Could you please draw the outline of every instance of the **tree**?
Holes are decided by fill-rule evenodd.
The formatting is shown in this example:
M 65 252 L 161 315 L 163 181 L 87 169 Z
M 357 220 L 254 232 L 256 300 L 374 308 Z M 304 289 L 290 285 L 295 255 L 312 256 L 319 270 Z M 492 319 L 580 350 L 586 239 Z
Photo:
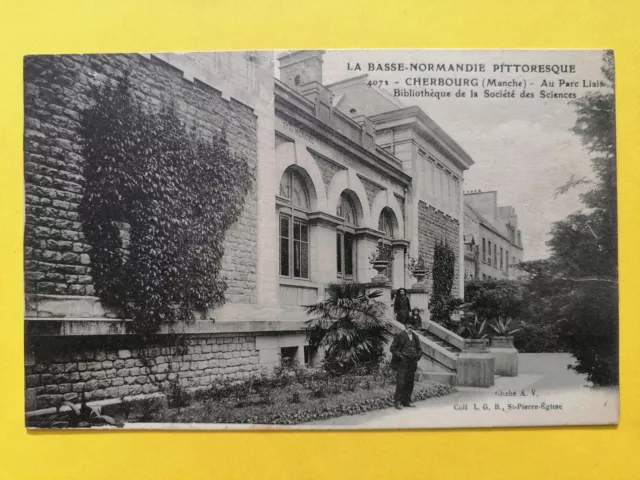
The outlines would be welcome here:
M 558 271 L 570 277 L 577 276 L 584 277 L 593 276 L 617 280 L 617 192 L 616 169 L 614 72 L 613 53 L 607 51 L 603 57 L 602 73 L 611 91 L 603 92 L 591 92 L 572 102 L 577 115 L 577 120 L 571 131 L 579 137 L 591 156 L 591 164 L 596 179 L 576 178 L 572 177 L 566 184 L 558 188 L 557 196 L 578 185 L 589 185 L 588 190 L 581 195 L 581 200 L 588 210 L 570 215 L 564 220 L 553 225 L 549 244 L 553 253 L 552 258 Z
M 330 284 L 325 288 L 326 300 L 306 307 L 307 314 L 316 316 L 306 322 L 306 329 L 309 346 L 315 350 L 321 347 L 325 347 L 325 360 L 324 365 L 328 370 L 342 373 L 363 365 L 376 366 L 384 357 L 383 346 L 392 336 L 388 325 L 384 318 L 385 304 L 377 299 L 381 294 L 380 290 L 367 293 L 364 285 L 351 283 Z
M 609 385 L 618 383 L 618 300 L 616 168 L 614 74 L 612 52 L 606 52 L 603 58 L 602 72 L 608 86 L 608 91 L 591 92 L 572 102 L 578 118 L 571 131 L 579 137 L 591 156 L 591 163 L 595 178 L 591 179 L 573 177 L 556 191 L 558 196 L 579 185 L 589 185 L 588 190 L 580 196 L 585 208 L 554 224 L 548 244 L 552 255 L 533 283 L 529 282 L 532 292 L 547 290 L 547 296 L 542 304 L 548 315 L 556 319 L 560 340 L 578 361 L 572 369 L 585 374 L 595 385 Z M 540 290 L 540 279 L 546 275 L 547 286 Z

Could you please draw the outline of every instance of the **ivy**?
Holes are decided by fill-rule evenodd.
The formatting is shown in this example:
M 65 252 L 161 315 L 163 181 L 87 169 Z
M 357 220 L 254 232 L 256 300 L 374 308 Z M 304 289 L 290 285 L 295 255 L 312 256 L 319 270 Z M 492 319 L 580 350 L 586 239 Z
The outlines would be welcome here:
M 450 298 L 454 279 L 456 258 L 455 253 L 447 241 L 439 240 L 434 247 L 434 256 L 432 273 L 433 287 L 433 292 L 429 307 L 431 320 L 444 325 L 448 327 L 451 315 L 463 302 L 461 299 Z
M 221 274 L 225 233 L 241 214 L 246 196 L 253 182 L 254 173 L 246 158 L 231 152 L 224 135 L 207 138 L 197 134 L 195 124 L 190 130 L 180 119 L 173 104 L 164 103 L 157 112 L 146 110 L 130 90 L 129 79 L 114 86 L 109 85 L 93 91 L 94 105 L 83 114 L 82 127 L 86 185 L 80 209 L 83 232 L 89 245 L 94 283 L 97 294 L 106 305 L 120 309 L 121 313 L 133 319 L 135 330 L 146 335 L 156 333 L 162 324 L 193 320 L 195 313 L 223 303 L 226 284 Z M 126 229 L 129 235 L 129 245 L 122 244 Z
M 441 299 L 448 298 L 451 294 L 453 285 L 456 259 L 455 253 L 449 244 L 443 240 L 439 240 L 434 247 L 433 276 L 433 296 Z

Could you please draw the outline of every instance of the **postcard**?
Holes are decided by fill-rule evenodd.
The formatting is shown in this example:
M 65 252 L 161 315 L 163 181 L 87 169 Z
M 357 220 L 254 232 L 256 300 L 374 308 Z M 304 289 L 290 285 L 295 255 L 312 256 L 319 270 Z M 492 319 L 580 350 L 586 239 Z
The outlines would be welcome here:
M 617 424 L 619 415 L 617 214 L 614 52 L 585 50 L 291 50 L 281 51 L 35 55 L 24 57 L 25 321 L 25 420 L 27 428 L 128 429 L 385 429 Z

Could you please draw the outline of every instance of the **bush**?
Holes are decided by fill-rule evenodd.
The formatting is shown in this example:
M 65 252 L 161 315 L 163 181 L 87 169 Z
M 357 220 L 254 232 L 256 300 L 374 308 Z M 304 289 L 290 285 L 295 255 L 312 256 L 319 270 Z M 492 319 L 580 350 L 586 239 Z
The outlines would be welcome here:
M 526 353 L 555 353 L 565 351 L 559 340 L 559 329 L 557 325 L 551 324 L 547 325 L 537 324 L 524 324 L 521 328 L 520 333 L 514 337 L 514 346 L 519 352 Z
M 382 294 L 379 290 L 366 294 L 366 286 L 361 284 L 347 283 L 343 284 L 329 284 L 326 288 L 327 299 L 322 302 L 307 307 L 307 314 L 316 316 L 305 323 L 310 349 L 326 348 L 322 367 L 329 372 L 342 373 L 367 365 L 373 369 L 384 357 L 383 347 L 391 338 L 389 327 L 384 317 L 385 305 L 376 299 Z
M 619 381 L 618 334 L 618 296 L 617 283 L 589 282 L 577 285 L 568 299 L 568 304 L 564 311 L 565 317 L 559 325 L 560 339 L 577 361 L 571 368 L 579 373 L 586 374 L 588 380 L 599 386 L 617 385 Z
M 439 324 L 450 330 L 456 331 L 457 327 L 457 322 L 452 321 L 451 317 L 454 311 L 458 310 L 464 303 L 463 299 L 447 297 L 446 298 L 434 296 L 429 304 L 430 316 L 431 321 Z
M 187 390 L 181 385 L 177 377 L 169 382 L 166 391 L 167 401 L 170 408 L 180 408 L 185 407 L 189 404 L 191 400 L 191 396 Z
M 521 318 L 523 314 L 523 298 L 522 283 L 508 280 L 476 280 L 465 282 L 465 302 L 470 310 L 477 314 L 480 319 L 494 320 L 502 317 L 513 318 Z

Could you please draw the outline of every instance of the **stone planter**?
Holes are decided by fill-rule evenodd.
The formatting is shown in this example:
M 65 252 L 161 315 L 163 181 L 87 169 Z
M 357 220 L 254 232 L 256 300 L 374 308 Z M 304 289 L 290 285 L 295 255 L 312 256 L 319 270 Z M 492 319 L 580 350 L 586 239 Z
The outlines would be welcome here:
M 426 288 L 426 283 L 424 282 L 424 278 L 425 278 L 427 274 L 427 270 L 416 270 L 412 272 L 412 276 L 418 281 L 413 285 L 413 288 L 420 289 Z
M 492 354 L 489 350 L 489 339 L 465 339 L 463 349 L 457 358 L 456 366 L 457 374 L 457 386 L 482 387 L 487 388 L 494 385 L 495 365 L 495 360 Z
M 377 260 L 372 263 L 373 267 L 377 272 L 377 274 L 372 280 L 373 283 L 387 283 L 388 279 L 384 273 L 387 269 L 389 265 L 388 261 L 381 260 Z
M 518 352 L 513 345 L 513 337 L 509 336 L 509 337 L 492 337 L 490 352 L 495 357 L 495 374 L 503 376 L 513 377 L 518 375 Z

